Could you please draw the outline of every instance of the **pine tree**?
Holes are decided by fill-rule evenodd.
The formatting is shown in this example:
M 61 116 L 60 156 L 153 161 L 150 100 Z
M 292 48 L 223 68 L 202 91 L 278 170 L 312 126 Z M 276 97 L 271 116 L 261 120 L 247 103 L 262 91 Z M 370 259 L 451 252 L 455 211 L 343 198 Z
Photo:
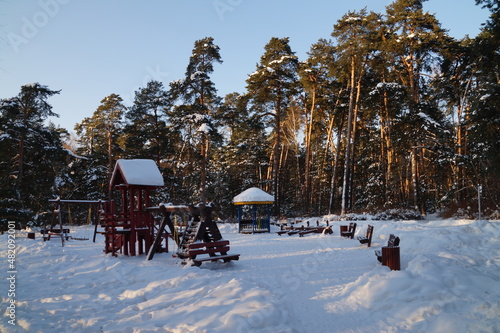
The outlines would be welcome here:
M 314 203 L 314 198 L 319 197 L 312 195 L 314 187 L 318 193 L 324 192 L 320 188 L 325 179 L 326 175 L 322 172 L 326 167 L 326 158 L 330 143 L 332 132 L 330 129 L 330 124 L 332 120 L 330 116 L 335 106 L 332 102 L 335 98 L 336 90 L 334 78 L 329 74 L 334 60 L 334 49 L 330 41 L 322 39 L 311 46 L 308 59 L 300 64 L 300 72 L 301 82 L 304 88 L 306 109 L 305 112 L 306 120 L 304 140 L 305 150 L 304 186 L 303 195 L 304 210 L 307 214 Z M 325 152 L 321 152 L 323 148 L 327 148 Z M 317 176 L 313 177 L 314 172 Z
M 450 190 L 454 191 L 453 195 L 447 193 L 445 197 L 455 199 L 455 202 L 462 202 L 470 194 L 465 189 L 469 186 L 468 171 L 470 171 L 470 164 L 468 160 L 469 153 L 468 148 L 468 120 L 470 117 L 471 103 L 476 84 L 477 66 L 475 66 L 475 59 L 473 47 L 474 41 L 467 37 L 459 41 L 453 40 L 440 51 L 443 57 L 440 69 L 440 74 L 435 76 L 432 81 L 433 92 L 434 97 L 444 102 L 446 106 L 446 113 L 450 115 L 453 123 L 454 142 L 450 145 L 454 150 L 451 180 L 447 187 Z
M 56 128 L 52 125 L 46 126 L 44 123 L 49 116 L 56 116 L 47 100 L 52 96 L 60 93 L 38 83 L 23 85 L 19 94 L 15 97 L 1 100 L 0 105 L 0 145 L 2 149 L 1 160 L 1 202 L 0 206 L 2 218 L 6 219 L 10 218 L 25 223 L 36 214 L 41 213 L 48 207 L 48 199 L 54 195 L 56 188 L 56 178 L 64 168 L 66 153 L 62 146 L 61 137 L 65 131 Z
M 147 83 L 147 86 L 136 91 L 133 105 L 129 108 L 125 114 L 126 121 L 125 128 L 126 134 L 123 139 L 128 156 L 132 158 L 143 158 L 154 159 L 159 166 L 164 159 L 170 160 L 173 153 L 173 148 L 172 141 L 175 136 L 169 125 L 168 113 L 172 105 L 171 98 L 161 82 L 153 80 Z
M 400 128 L 403 132 L 403 136 L 410 139 L 406 143 L 411 162 L 412 203 L 414 208 L 424 213 L 425 209 L 424 198 L 425 184 L 422 184 L 421 173 L 423 169 L 423 161 L 429 151 L 427 148 L 435 135 L 425 130 L 426 120 L 440 118 L 439 112 L 436 106 L 432 104 L 427 94 L 427 87 L 429 83 L 429 77 L 439 61 L 437 57 L 442 47 L 448 43 L 449 38 L 437 20 L 432 14 L 423 11 L 423 3 L 427 0 L 397 0 L 386 7 L 387 36 L 383 45 L 392 58 L 393 71 L 398 78 L 399 82 L 407 91 L 408 99 L 407 103 L 408 109 L 402 120 Z
M 500 117 L 498 111 L 500 107 L 500 6 L 497 0 L 477 0 L 477 4 L 482 4 L 492 12 L 482 32 L 477 37 L 474 44 L 474 66 L 476 85 L 471 95 L 471 105 L 469 117 L 466 121 L 468 132 L 467 140 L 472 171 L 471 169 L 469 180 L 477 189 L 479 184 L 483 186 L 483 195 L 486 199 L 487 204 L 495 209 L 499 210 L 500 192 L 500 147 L 499 135 L 500 131 Z
M 298 85 L 298 79 L 297 75 L 298 65 L 298 60 L 294 53 L 291 49 L 288 38 L 279 38 L 273 37 L 265 47 L 265 52 L 262 56 L 255 72 L 248 77 L 247 82 L 247 88 L 248 94 L 251 99 L 250 104 L 252 109 L 258 114 L 266 119 L 271 125 L 273 134 L 272 145 L 273 149 L 269 164 L 271 168 L 273 183 L 273 190 L 275 201 L 275 216 L 281 215 L 280 206 L 281 206 L 280 175 L 282 147 L 283 143 L 282 138 L 283 134 L 282 123 L 291 100 L 291 97 L 297 95 Z
M 89 192 L 98 192 L 105 193 L 111 177 L 116 160 L 123 156 L 123 149 L 119 143 L 122 129 L 123 115 L 126 110 L 121 97 L 116 94 L 111 94 L 103 99 L 98 107 L 91 117 L 85 118 L 80 123 L 75 126 L 76 131 L 79 138 L 80 148 L 76 151 L 88 160 L 80 160 L 78 164 L 84 171 L 86 175 L 84 177 L 94 180 L 90 183 L 94 185 Z M 87 193 L 84 197 L 88 197 L 92 193 Z M 89 172 L 92 176 L 88 176 Z
M 347 70 L 344 76 L 348 83 L 349 95 L 349 108 L 347 120 L 347 125 L 345 141 L 345 155 L 344 174 L 342 190 L 342 215 L 352 208 L 352 181 L 354 161 L 354 154 L 358 112 L 360 107 L 360 103 L 362 90 L 362 82 L 366 73 L 370 58 L 374 50 L 374 42 L 377 37 L 376 30 L 372 24 L 380 18 L 375 13 L 368 14 L 365 8 L 359 12 L 350 12 L 342 17 L 334 27 L 332 35 L 337 41 L 336 49 L 339 56 L 338 61 L 343 64 Z
M 219 130 L 223 138 L 222 144 L 215 147 L 210 164 L 211 168 L 212 179 L 210 183 L 214 185 L 211 190 L 220 205 L 221 210 L 226 216 L 234 215 L 233 197 L 244 189 L 255 186 L 261 187 L 266 185 L 265 172 L 267 168 L 265 163 L 269 148 L 263 122 L 260 118 L 250 111 L 248 107 L 248 96 L 234 92 L 226 95 L 223 103 L 217 111 L 215 118 L 218 119 Z
M 248 109 L 248 96 L 235 93 L 226 95 L 224 103 L 220 110 L 220 118 L 225 128 L 227 139 L 227 143 L 224 147 L 225 157 L 228 161 L 230 189 L 232 194 L 238 194 L 243 189 L 254 186 L 264 187 L 268 184 L 265 175 L 265 170 L 267 170 L 266 157 L 269 153 L 268 144 L 265 129 L 265 125 L 260 117 Z
M 182 134 L 184 144 L 181 149 L 179 159 L 193 165 L 195 173 L 199 171 L 199 179 L 190 178 L 193 184 L 198 183 L 200 188 L 193 190 L 199 192 L 199 200 L 204 204 L 207 200 L 207 181 L 212 145 L 220 143 L 220 136 L 217 130 L 218 126 L 215 116 L 221 101 L 214 84 L 210 77 L 214 70 L 214 63 L 223 63 L 219 51 L 219 47 L 215 45 L 212 37 L 207 37 L 196 41 L 183 79 L 170 84 L 172 97 L 179 102 L 170 114 L 170 119 L 173 125 Z

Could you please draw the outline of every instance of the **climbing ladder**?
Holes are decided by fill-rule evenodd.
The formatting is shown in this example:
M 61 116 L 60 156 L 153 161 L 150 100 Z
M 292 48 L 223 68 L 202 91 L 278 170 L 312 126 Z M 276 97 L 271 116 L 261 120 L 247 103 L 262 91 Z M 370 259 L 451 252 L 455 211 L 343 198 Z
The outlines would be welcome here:
M 219 229 L 211 217 L 211 207 L 202 205 L 198 206 L 166 206 L 162 205 L 158 207 L 149 207 L 145 210 L 152 211 L 160 211 L 163 215 L 163 219 L 157 232 L 154 243 L 148 254 L 148 260 L 152 259 L 167 225 L 170 229 L 173 234 L 174 227 L 170 218 L 171 212 L 189 212 L 191 216 L 190 221 L 181 237 L 174 239 L 178 244 L 177 256 L 185 262 L 192 259 L 194 265 L 199 266 L 204 261 L 216 261 L 220 259 L 226 262 L 239 259 L 239 254 L 229 255 L 226 253 L 230 249 L 228 240 L 223 240 Z M 200 258 L 196 256 L 207 254 L 210 256 Z
M 179 245 L 177 255 L 182 259 L 188 259 L 192 260 L 195 266 L 199 266 L 204 261 L 216 261 L 220 259 L 226 262 L 239 259 L 239 254 L 228 255 L 229 248 L 229 241 L 223 240 L 220 231 L 215 223 L 211 220 L 211 207 L 202 206 L 196 207 L 190 206 L 191 213 L 193 217 Z M 199 259 L 198 255 L 208 254 L 210 256 Z
M 215 223 L 211 222 L 211 211 L 210 207 L 200 206 L 202 207 L 188 206 L 192 217 L 178 246 L 178 253 L 179 258 L 184 259 L 189 258 L 189 253 L 188 255 L 190 245 L 196 242 L 213 242 L 223 239 Z
M 178 250 L 177 255 L 178 253 L 179 258 L 184 259 L 188 258 L 189 245 L 195 243 L 199 236 L 202 223 L 198 218 L 193 217 L 186 229 L 186 230 L 178 246 Z

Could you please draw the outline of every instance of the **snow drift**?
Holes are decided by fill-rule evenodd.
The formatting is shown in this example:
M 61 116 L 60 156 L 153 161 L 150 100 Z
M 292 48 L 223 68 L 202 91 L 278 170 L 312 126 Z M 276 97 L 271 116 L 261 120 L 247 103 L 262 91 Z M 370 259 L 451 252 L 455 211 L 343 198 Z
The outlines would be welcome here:
M 103 238 L 96 241 L 68 241 L 64 249 L 56 238 L 44 243 L 37 233 L 37 240 L 27 239 L 25 230 L 18 232 L 16 239 L 17 284 L 16 289 L 16 326 L 8 325 L 6 273 L 8 269 L 6 235 L 0 236 L 3 278 L 0 287 L 2 297 L 3 319 L 0 324 L 0 332 L 276 332 L 500 332 L 500 292 L 500 221 L 445 220 L 431 219 L 419 221 L 368 221 L 358 221 L 358 234 L 364 234 L 368 222 L 375 227 L 371 249 L 355 240 L 338 237 L 338 225 L 346 222 L 333 222 L 334 235 L 311 234 L 304 237 L 270 234 L 239 235 L 235 224 L 219 224 L 223 237 L 230 240 L 232 249 L 241 254 L 240 261 L 228 263 L 204 263 L 200 268 L 182 264 L 169 253 L 159 254 L 150 262 L 143 257 L 112 257 L 103 253 Z M 378 263 L 373 251 L 384 245 L 392 232 L 401 238 L 401 271 L 392 271 Z M 71 227 L 71 233 L 77 237 L 89 233 L 89 227 Z

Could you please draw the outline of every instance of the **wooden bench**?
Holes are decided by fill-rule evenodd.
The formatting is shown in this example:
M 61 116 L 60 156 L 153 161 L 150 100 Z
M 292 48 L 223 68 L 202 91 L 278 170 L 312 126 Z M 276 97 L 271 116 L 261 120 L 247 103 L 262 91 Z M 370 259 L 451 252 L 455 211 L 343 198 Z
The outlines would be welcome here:
M 313 233 L 317 233 L 317 230 L 313 229 L 309 229 L 304 231 L 299 232 L 299 237 L 302 237 L 307 234 Z
M 220 240 L 222 241 L 199 243 L 193 243 L 188 245 L 188 258 L 192 260 L 195 266 L 199 266 L 205 261 L 210 261 L 214 262 L 218 260 L 223 260 L 224 262 L 228 262 L 232 260 L 239 260 L 239 254 L 227 254 L 230 248 L 229 241 L 225 240 L 226 241 Z M 208 254 L 210 256 L 206 257 L 198 258 L 198 255 Z
M 388 239 L 387 247 L 398 247 L 400 242 L 400 239 L 393 234 L 390 234 L 389 241 Z M 375 255 L 377 256 L 377 260 L 380 262 L 382 262 L 382 251 L 380 248 L 379 250 L 375 250 Z
M 347 231 L 345 231 L 341 232 L 341 236 L 346 237 L 348 237 L 352 239 L 354 238 L 354 235 L 356 230 L 357 224 L 352 222 L 348 224 L 350 225 L 349 226 Z
M 40 232 L 41 234 L 45 234 L 49 232 L 56 233 L 61 233 L 61 229 L 59 228 L 53 228 L 52 230 L 48 229 L 41 229 Z M 68 228 L 63 228 L 62 231 L 64 233 L 70 233 L 70 229 Z
M 48 229 L 42 229 L 40 230 L 40 234 L 42 234 L 44 242 L 45 241 L 50 240 L 50 236 L 61 236 L 65 238 L 67 240 L 69 240 L 70 236 L 68 234 L 70 233 L 70 229 L 68 228 L 63 228 L 61 233 L 61 228 L 53 228 L 52 230 Z
M 366 233 L 366 236 L 359 236 L 357 237 L 358 241 L 362 244 L 367 244 L 369 248 L 371 245 L 373 230 L 374 227 L 372 225 L 368 225 Z
M 333 234 L 333 230 L 329 227 L 312 227 L 304 231 L 299 232 L 299 237 L 302 237 L 307 234 L 314 233 L 320 233 L 329 234 Z

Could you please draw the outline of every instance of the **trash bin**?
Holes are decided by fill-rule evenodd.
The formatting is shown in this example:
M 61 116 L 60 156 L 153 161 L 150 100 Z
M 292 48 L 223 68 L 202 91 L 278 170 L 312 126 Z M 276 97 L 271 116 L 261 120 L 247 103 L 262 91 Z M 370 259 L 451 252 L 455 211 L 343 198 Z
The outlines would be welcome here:
M 384 246 L 386 247 L 382 247 L 382 265 L 388 266 L 391 270 L 400 270 L 400 248 L 395 246 Z
M 35 233 L 33 232 L 28 232 L 27 234 L 27 238 L 31 239 L 35 239 Z
M 341 236 L 343 232 L 347 232 L 349 227 L 346 225 L 340 225 L 340 234 Z

